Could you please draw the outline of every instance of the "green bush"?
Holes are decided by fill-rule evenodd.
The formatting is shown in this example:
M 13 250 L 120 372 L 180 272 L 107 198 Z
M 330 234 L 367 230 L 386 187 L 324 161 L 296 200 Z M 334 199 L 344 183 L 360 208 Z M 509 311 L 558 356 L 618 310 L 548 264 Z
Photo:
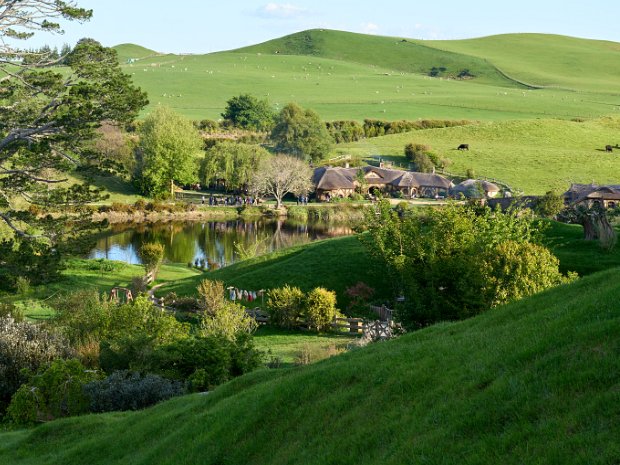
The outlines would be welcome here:
M 83 389 L 83 385 L 97 378 L 97 373 L 92 370 L 87 370 L 77 359 L 67 360 L 58 359 L 53 361 L 49 368 L 38 374 L 31 374 L 29 380 L 19 388 L 13 397 L 7 411 L 7 416 L 12 423 L 19 425 L 27 425 L 42 421 L 48 421 L 59 418 L 78 415 L 87 412 L 89 407 L 89 400 Z
M 298 288 L 286 285 L 282 287 L 269 290 L 267 296 L 266 305 L 266 309 L 270 317 L 270 323 L 274 325 L 286 328 L 292 328 L 298 326 L 301 315 L 302 317 L 305 297 L 304 293 Z
M 73 352 L 63 339 L 45 330 L 39 326 L 26 322 L 16 322 L 12 317 L 0 318 L 0 416 L 3 414 L 12 396 L 24 382 L 28 380 L 29 374 L 59 358 L 66 358 L 72 356 Z
M 162 262 L 164 254 L 164 246 L 160 243 L 153 242 L 149 243 L 145 243 L 140 247 L 139 251 L 139 255 L 145 269 L 147 273 L 152 272 L 156 273 L 160 266 Z
M 23 321 L 24 318 L 23 311 L 12 303 L 4 303 L 0 302 L 0 319 L 3 319 L 9 317 L 13 319 L 14 321 L 18 322 Z
M 199 375 L 195 375 L 194 379 L 200 378 L 200 387 L 209 389 L 226 381 L 232 377 L 233 358 L 235 350 L 234 343 L 224 338 L 210 337 L 190 337 L 155 349 L 148 361 L 148 370 L 169 378 L 179 380 L 188 380 L 198 370 L 202 370 Z
M 185 391 L 182 382 L 167 379 L 151 373 L 143 374 L 139 372 L 122 370 L 115 372 L 103 379 L 90 382 L 84 386 L 84 392 L 89 400 L 89 410 L 94 413 L 116 411 L 136 410 L 145 408 L 172 397 L 182 395 Z
M 309 326 L 318 330 L 322 330 L 329 329 L 331 324 L 338 313 L 336 306 L 336 293 L 319 287 L 310 291 L 306 296 L 304 308 L 304 316 Z
M 326 129 L 332 137 L 336 143 L 344 143 L 358 141 L 364 137 L 364 129 L 359 122 L 352 120 L 348 121 L 344 120 L 337 121 L 325 122 Z
M 223 284 L 221 281 L 203 280 L 198 287 L 199 298 L 200 305 L 204 311 L 201 316 L 200 327 L 200 332 L 202 336 L 208 337 L 212 336 L 217 337 L 223 337 L 232 341 L 242 334 L 248 334 L 254 331 L 257 325 L 255 320 L 245 312 L 245 308 L 238 304 L 225 299 Z

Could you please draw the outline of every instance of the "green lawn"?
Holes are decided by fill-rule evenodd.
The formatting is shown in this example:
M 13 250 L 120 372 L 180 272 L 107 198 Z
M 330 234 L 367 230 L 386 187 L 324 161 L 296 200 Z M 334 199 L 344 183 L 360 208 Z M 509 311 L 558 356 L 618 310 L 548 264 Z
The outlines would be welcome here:
M 620 357 L 619 328 L 620 271 L 616 269 L 583 278 L 574 283 L 492 310 L 464 322 L 439 324 L 386 343 L 379 343 L 305 367 L 257 371 L 222 385 L 207 395 L 193 395 L 174 399 L 144 411 L 85 416 L 47 423 L 34 429 L 0 434 L 0 462 L 14 465 L 133 464 L 337 464 L 344 465 L 424 463 L 460 464 L 574 464 L 605 465 L 617 463 L 619 456 Z
M 342 333 L 326 333 L 320 334 L 298 331 L 290 331 L 267 326 L 261 326 L 254 335 L 254 342 L 257 348 L 266 354 L 265 362 L 278 366 L 289 366 L 294 364 L 311 363 L 336 355 L 346 350 L 349 345 L 357 337 Z
M 288 248 L 247 260 L 242 261 L 218 270 L 201 275 L 191 276 L 166 285 L 159 289 L 158 294 L 162 295 L 168 292 L 173 291 L 180 295 L 188 295 L 195 294 L 198 283 L 205 278 L 221 280 L 228 286 L 235 286 L 241 289 L 255 290 L 275 288 L 288 283 L 307 291 L 320 286 L 337 292 L 341 309 L 348 303 L 343 291 L 361 281 L 376 289 L 379 296 L 388 294 L 388 285 L 376 268 L 356 236 L 345 237 L 318 241 L 305 245 Z

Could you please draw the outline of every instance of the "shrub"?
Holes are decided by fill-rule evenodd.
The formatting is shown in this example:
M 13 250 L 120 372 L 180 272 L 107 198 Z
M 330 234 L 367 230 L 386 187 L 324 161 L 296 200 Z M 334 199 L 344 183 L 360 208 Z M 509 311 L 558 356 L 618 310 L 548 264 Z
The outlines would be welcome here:
M 99 341 L 108 335 L 112 321 L 115 303 L 108 300 L 96 290 L 86 289 L 56 297 L 51 304 L 55 311 L 55 315 L 51 322 L 59 328 L 68 341 L 75 347 L 93 341 Z
M 30 372 L 35 372 L 41 367 L 58 358 L 66 358 L 72 355 L 72 351 L 64 340 L 44 330 L 39 326 L 26 322 L 17 322 L 12 318 L 0 318 L 0 415 L 4 412 L 12 396 L 24 382 L 28 380 L 29 375 L 23 371 L 25 369 Z
M 139 252 L 140 258 L 147 273 L 152 272 L 156 273 L 159 268 L 163 259 L 164 253 L 164 246 L 160 243 L 150 242 L 152 243 L 145 243 L 140 247 Z
M 38 374 L 31 374 L 28 382 L 21 386 L 12 399 L 7 411 L 7 415 L 11 422 L 20 425 L 26 425 L 41 421 L 48 421 L 59 418 L 77 415 L 87 412 L 89 404 L 88 398 L 83 391 L 83 385 L 97 378 L 96 372 L 92 370 L 87 370 L 77 359 L 67 360 L 58 359 L 53 361 L 49 368 Z
M 253 332 L 256 328 L 256 321 L 245 312 L 245 308 L 238 304 L 225 299 L 224 292 L 223 282 L 205 279 L 199 285 L 197 289 L 200 296 L 199 303 L 204 311 L 201 320 L 201 334 L 206 337 L 212 336 L 221 337 L 234 341 L 241 334 Z
M 272 289 L 267 293 L 266 309 L 269 314 L 271 323 L 285 328 L 292 328 L 298 325 L 301 316 L 303 312 L 304 301 L 305 297 L 303 292 L 299 288 L 286 285 L 284 287 Z
M 114 411 L 136 410 L 146 408 L 159 402 L 184 393 L 183 383 L 165 378 L 151 373 L 141 374 L 140 372 L 121 370 L 113 373 L 104 379 L 90 382 L 84 386 L 84 392 L 89 399 L 89 410 L 94 413 Z
M 487 285 L 488 299 L 493 306 L 502 304 L 528 296 L 541 291 L 547 288 L 571 281 L 576 277 L 572 274 L 565 278 L 559 271 L 559 261 L 546 247 L 528 242 L 521 243 L 513 241 L 506 241 L 499 244 L 484 254 L 485 281 Z
M 430 153 L 430 147 L 422 144 L 418 144 L 410 143 L 405 146 L 404 153 L 407 159 L 414 164 L 416 171 L 423 172 L 431 172 L 436 164 L 433 159 L 436 161 L 437 157 Z
M 232 377 L 232 372 L 234 349 L 234 343 L 223 338 L 211 337 L 191 337 L 157 348 L 149 359 L 148 364 L 149 371 L 157 373 L 168 378 L 179 380 L 187 380 L 199 370 L 203 370 L 193 378 L 196 379 L 200 378 L 201 389 L 205 388 L 209 389 L 226 381 Z
M 236 340 L 239 335 L 252 333 L 257 327 L 256 321 L 250 316 L 246 312 L 244 307 L 234 302 L 222 300 L 217 306 L 203 313 L 200 324 L 200 331 L 203 336 L 207 337 L 211 336 L 222 337 L 232 341 Z
M 20 322 L 18 321 L 23 321 L 24 318 L 23 311 L 12 303 L 4 303 L 0 302 L 0 320 L 5 318 L 10 317 L 15 321 Z
M 342 143 L 358 141 L 364 137 L 364 129 L 359 122 L 352 120 L 348 121 L 343 120 L 337 121 L 325 122 L 326 129 L 332 137 L 336 143 Z
M 314 289 L 307 294 L 304 309 L 304 315 L 310 327 L 320 330 L 328 329 L 338 313 L 336 307 L 336 293 L 319 287 Z

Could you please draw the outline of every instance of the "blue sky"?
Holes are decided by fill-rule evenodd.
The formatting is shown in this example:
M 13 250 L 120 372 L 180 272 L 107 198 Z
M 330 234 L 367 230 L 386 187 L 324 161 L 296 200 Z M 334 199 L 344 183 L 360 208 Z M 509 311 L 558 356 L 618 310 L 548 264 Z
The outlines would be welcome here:
M 288 0 L 277 2 L 246 0 L 178 0 L 174 2 L 158 0 L 77 0 L 79 5 L 94 10 L 94 17 L 88 24 L 66 24 L 66 35 L 58 37 L 42 36 L 32 41 L 33 46 L 45 43 L 59 46 L 65 43 L 73 44 L 81 37 L 91 37 L 108 46 L 131 42 L 162 52 L 187 53 L 204 53 L 235 48 L 260 42 L 309 28 L 326 28 L 420 39 L 459 39 L 515 32 L 533 32 L 552 33 L 620 42 L 620 3 L 616 0 L 521 0 L 517 2 L 506 2 L 498 0 Z

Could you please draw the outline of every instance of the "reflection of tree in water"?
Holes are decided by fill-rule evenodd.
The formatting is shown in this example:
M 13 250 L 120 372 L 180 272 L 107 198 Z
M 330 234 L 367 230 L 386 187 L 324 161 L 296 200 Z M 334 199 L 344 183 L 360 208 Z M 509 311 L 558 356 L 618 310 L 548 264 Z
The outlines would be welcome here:
M 158 242 L 164 245 L 165 259 L 170 262 L 179 263 L 188 263 L 202 258 L 223 267 L 240 259 L 234 243 L 240 244 L 242 250 L 250 250 L 258 242 L 258 253 L 265 253 L 282 248 L 303 244 L 313 240 L 353 233 L 350 228 L 299 222 L 286 221 L 282 219 L 267 219 L 262 218 L 255 220 L 216 221 L 201 223 L 184 223 L 176 222 L 114 226 L 109 235 L 98 237 L 96 250 L 97 256 L 105 256 L 105 251 L 110 250 L 112 246 L 126 250 L 126 254 L 135 254 L 144 242 Z M 125 259 L 123 256 L 107 258 Z

